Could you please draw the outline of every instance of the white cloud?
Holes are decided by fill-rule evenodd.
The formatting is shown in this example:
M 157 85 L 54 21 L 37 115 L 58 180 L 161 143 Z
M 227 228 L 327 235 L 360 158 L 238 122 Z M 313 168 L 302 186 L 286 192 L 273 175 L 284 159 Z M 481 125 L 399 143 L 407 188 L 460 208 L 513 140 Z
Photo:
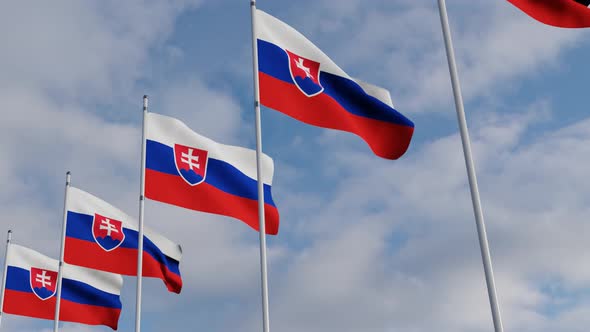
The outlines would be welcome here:
M 492 326 L 459 138 L 456 134 L 428 144 L 396 163 L 379 163 L 373 156 L 345 150 L 346 142 L 332 143 L 344 150 L 332 155 L 330 167 L 347 167 L 351 174 L 340 179 L 341 186 L 333 198 L 326 198 L 308 214 L 307 231 L 300 235 L 309 245 L 298 253 L 279 278 L 274 299 L 275 327 L 282 330 L 339 331 L 376 330 L 429 331 L 435 328 L 441 331 L 488 331 Z M 571 299 L 567 296 L 544 292 L 546 280 L 556 278 L 573 294 L 588 288 L 589 273 L 585 266 L 585 239 L 589 230 L 584 220 L 588 214 L 586 198 L 590 193 L 584 175 L 590 137 L 589 120 L 548 134 L 535 134 L 532 142 L 526 141 L 537 113 L 506 117 L 501 122 L 491 116 L 475 128 L 474 148 L 479 152 L 476 159 L 497 279 L 498 290 L 507 329 L 527 331 L 557 325 L 579 306 L 575 305 L 558 310 L 555 315 L 546 315 L 545 308 L 556 308 L 559 298 Z M 575 323 L 560 331 L 577 331 Z

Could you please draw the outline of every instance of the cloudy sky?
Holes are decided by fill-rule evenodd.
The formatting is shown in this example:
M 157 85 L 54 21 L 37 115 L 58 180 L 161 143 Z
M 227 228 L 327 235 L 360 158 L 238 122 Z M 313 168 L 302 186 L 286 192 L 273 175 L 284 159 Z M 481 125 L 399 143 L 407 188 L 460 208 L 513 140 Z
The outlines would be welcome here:
M 278 331 L 337 332 L 480 332 L 493 330 L 451 90 L 436 1 L 392 0 L 259 0 L 258 7 L 291 24 L 319 46 L 350 75 L 390 89 L 396 108 L 414 121 L 417 131 L 407 154 L 395 162 L 375 157 L 363 141 L 352 135 L 304 125 L 271 110 L 263 109 L 263 150 L 276 160 L 273 195 L 282 217 L 279 236 L 269 237 L 270 329 Z M 107 200 L 136 217 L 138 209 L 141 97 L 149 94 L 151 111 L 179 118 L 200 133 L 218 141 L 254 148 L 250 21 L 249 0 L 2 1 L 0 2 L 0 201 L 1 234 L 11 228 L 16 242 L 57 258 L 59 250 L 65 171 L 72 171 L 72 184 Z M 496 277 L 497 289 L 506 332 L 586 332 L 590 323 L 590 176 L 590 118 L 588 97 L 590 30 L 563 30 L 538 24 L 503 0 L 447 0 Z M 183 246 L 183 292 L 179 295 L 168 293 L 160 280 L 144 281 L 143 331 L 261 331 L 258 234 L 237 220 L 184 210 L 148 200 L 145 223 Z M 3 320 L 3 332 L 50 331 L 53 322 L 8 315 Z M 120 331 L 133 330 L 135 279 L 125 277 Z M 62 331 L 109 331 L 105 328 L 65 324 Z

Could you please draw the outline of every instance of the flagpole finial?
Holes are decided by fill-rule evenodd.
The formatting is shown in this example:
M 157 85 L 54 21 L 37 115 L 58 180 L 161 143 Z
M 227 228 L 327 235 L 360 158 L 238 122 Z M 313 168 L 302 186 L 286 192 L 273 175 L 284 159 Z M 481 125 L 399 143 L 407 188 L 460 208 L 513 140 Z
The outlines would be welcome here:
M 148 95 L 143 96 L 142 134 L 141 141 L 141 154 L 140 177 L 139 211 L 138 230 L 137 253 L 137 269 L 136 298 L 135 327 L 135 332 L 141 332 L 141 309 L 143 266 L 144 229 L 143 222 L 144 224 L 144 206 L 145 202 L 144 198 L 145 194 L 145 166 L 146 144 L 146 122 L 148 111 Z

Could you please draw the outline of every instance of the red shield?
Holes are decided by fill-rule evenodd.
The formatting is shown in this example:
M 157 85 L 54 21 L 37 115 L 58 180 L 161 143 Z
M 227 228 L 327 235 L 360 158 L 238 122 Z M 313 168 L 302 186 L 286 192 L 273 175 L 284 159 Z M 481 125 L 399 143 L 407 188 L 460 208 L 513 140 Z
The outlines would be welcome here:
M 93 220 L 92 233 L 97 244 L 105 251 L 112 251 L 121 245 L 126 237 L 122 226 L 123 224 L 121 221 L 106 217 L 96 213 Z
M 306 96 L 311 97 L 317 95 L 323 91 L 323 87 L 320 82 L 320 63 L 300 56 L 287 50 L 286 49 L 289 59 L 289 66 L 292 79 L 296 85 Z
M 201 183 L 205 180 L 208 158 L 208 151 L 178 144 L 174 144 L 174 148 L 175 164 L 179 174 L 189 185 L 193 186 Z
M 31 288 L 34 294 L 42 300 L 46 300 L 50 298 L 55 295 L 57 287 L 58 272 L 39 268 L 31 267 L 30 274 L 30 282 Z

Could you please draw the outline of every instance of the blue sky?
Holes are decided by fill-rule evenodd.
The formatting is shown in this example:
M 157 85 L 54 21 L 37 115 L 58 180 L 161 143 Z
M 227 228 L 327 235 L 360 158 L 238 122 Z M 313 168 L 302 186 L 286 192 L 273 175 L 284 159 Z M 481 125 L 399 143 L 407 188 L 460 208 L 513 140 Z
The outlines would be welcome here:
M 407 154 L 395 162 L 374 157 L 363 141 L 353 135 L 308 126 L 268 109 L 263 109 L 263 150 L 275 160 L 273 195 L 282 217 L 279 236 L 269 237 L 270 329 L 286 332 L 426 331 L 473 332 L 493 330 L 439 22 L 436 1 L 342 0 L 260 1 L 257 6 L 300 30 L 352 76 L 389 89 L 397 109 L 415 122 L 416 133 Z M 0 126 L 0 215 L 5 230 L 13 230 L 15 242 L 58 257 L 65 171 L 72 171 L 72 184 L 99 196 L 135 216 L 138 209 L 141 97 L 149 94 L 151 111 L 179 118 L 196 131 L 220 142 L 254 148 L 249 1 L 151 0 L 65 1 L 50 2 L 21 1 L 0 3 L 0 105 L 3 117 Z M 590 321 L 590 272 L 588 250 L 590 204 L 590 119 L 588 115 L 589 30 L 564 30 L 541 25 L 502 0 L 447 0 L 457 56 L 505 329 L 518 332 L 586 331 Z M 143 331 L 261 331 L 258 235 L 245 225 L 229 218 L 188 211 L 148 200 L 145 223 L 183 246 L 183 294 L 169 294 L 160 280 L 144 281 Z M 7 315 L 2 321 L 5 332 L 51 331 L 52 322 Z M 133 328 L 135 279 L 125 277 L 120 331 Z M 104 331 L 109 328 L 64 324 L 62 331 Z

